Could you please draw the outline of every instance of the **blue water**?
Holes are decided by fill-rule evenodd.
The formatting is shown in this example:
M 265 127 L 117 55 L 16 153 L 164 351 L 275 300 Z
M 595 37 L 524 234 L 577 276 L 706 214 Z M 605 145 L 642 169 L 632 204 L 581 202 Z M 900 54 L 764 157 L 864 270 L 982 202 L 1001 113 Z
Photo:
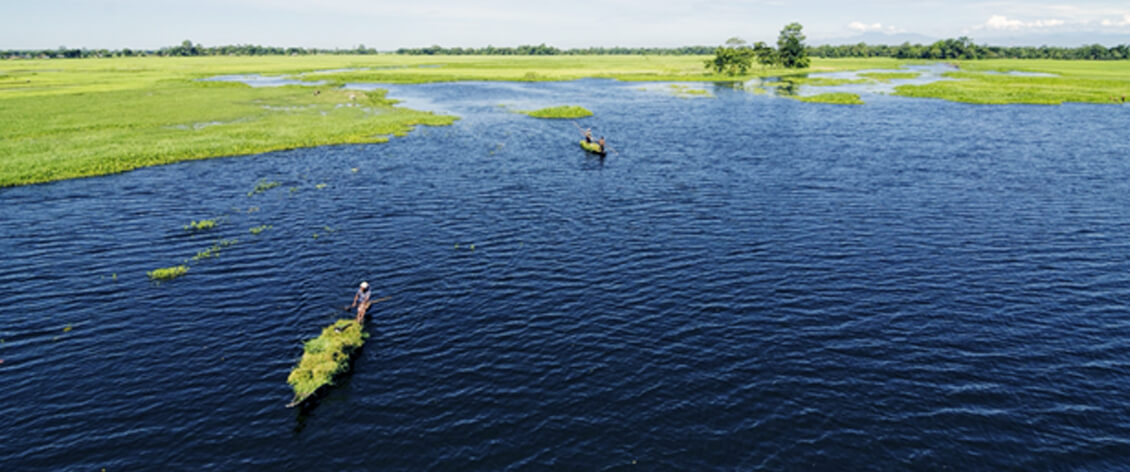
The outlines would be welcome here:
M 1130 459 L 1130 108 L 1117 106 L 979 106 L 874 95 L 859 107 L 810 104 L 718 86 L 712 99 L 683 99 L 613 81 L 395 86 L 389 94 L 410 106 L 454 113 L 463 118 L 451 127 L 423 128 L 387 144 L 335 146 L 167 165 L 117 175 L 0 190 L 0 391 L 0 468 L 7 470 L 706 470 L 1118 470 Z M 301 355 L 301 342 L 338 317 L 362 278 L 390 300 L 372 308 L 368 340 L 348 375 L 309 408 L 288 409 L 287 373 Z M 586 105 L 596 116 L 582 121 L 619 151 L 602 160 L 581 152 L 573 123 L 524 117 L 508 111 L 563 104 Z M 239 239 L 216 258 L 193 262 L 187 276 L 160 285 L 147 280 L 145 271 L 179 263 L 221 239 Z M 213 232 L 189 234 L 181 226 L 211 216 L 221 220 Z M 275 189 L 248 197 L 259 178 L 282 183 Z M 273 225 L 257 236 L 249 227 Z

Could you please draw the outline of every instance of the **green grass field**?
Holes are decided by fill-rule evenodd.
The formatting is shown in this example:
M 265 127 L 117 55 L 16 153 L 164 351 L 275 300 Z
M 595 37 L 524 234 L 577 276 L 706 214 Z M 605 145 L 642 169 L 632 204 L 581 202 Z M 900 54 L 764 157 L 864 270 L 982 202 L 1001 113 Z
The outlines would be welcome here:
M 107 174 L 180 161 L 332 144 L 381 142 L 421 125 L 447 125 L 456 118 L 399 108 L 380 92 L 365 93 L 335 88 L 345 82 L 413 83 L 473 80 L 526 81 L 570 80 L 589 77 L 636 81 L 728 81 L 797 74 L 783 69 L 757 68 L 741 78 L 705 73 L 705 56 L 410 56 L 388 55 L 344 56 L 303 56 L 75 59 L 0 61 L 0 163 L 0 187 Z M 962 61 L 962 71 L 951 75 L 963 80 L 897 88 L 899 95 L 981 103 L 1059 103 L 1070 101 L 1108 104 L 1111 98 L 1130 94 L 1130 61 L 1000 61 Z M 201 82 L 196 79 L 226 74 L 301 75 L 302 80 L 327 80 L 327 85 L 312 87 L 253 88 L 237 83 Z M 815 59 L 807 72 L 897 68 L 909 62 L 885 58 L 853 59 Z M 1058 77 L 1020 77 L 986 73 L 1000 69 L 1055 73 Z M 835 96 L 833 103 L 854 102 L 845 96 Z M 809 85 L 828 84 L 828 80 L 810 80 Z
M 1094 103 L 1121 103 L 1122 96 L 1130 96 L 1130 61 L 1068 61 L 1046 60 L 982 60 L 958 62 L 961 71 L 949 73 L 945 76 L 961 80 L 937 82 L 918 86 L 905 85 L 897 87 L 897 94 L 910 97 L 937 98 L 961 102 L 981 104 L 1061 104 L 1067 102 Z M 1044 73 L 1054 74 L 1056 77 L 1038 77 L 1006 75 L 1009 71 Z

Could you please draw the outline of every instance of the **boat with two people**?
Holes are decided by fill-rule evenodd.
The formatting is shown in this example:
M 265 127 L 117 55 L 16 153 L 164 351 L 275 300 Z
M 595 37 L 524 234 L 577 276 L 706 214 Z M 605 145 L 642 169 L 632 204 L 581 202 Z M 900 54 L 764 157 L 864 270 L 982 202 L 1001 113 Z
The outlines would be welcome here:
M 592 153 L 603 157 L 607 155 L 608 148 L 604 137 L 602 136 L 598 139 L 594 139 L 592 135 L 591 128 L 586 129 L 582 129 L 578 123 L 574 122 L 575 126 L 582 132 L 583 138 L 580 142 L 581 148 L 590 153 Z

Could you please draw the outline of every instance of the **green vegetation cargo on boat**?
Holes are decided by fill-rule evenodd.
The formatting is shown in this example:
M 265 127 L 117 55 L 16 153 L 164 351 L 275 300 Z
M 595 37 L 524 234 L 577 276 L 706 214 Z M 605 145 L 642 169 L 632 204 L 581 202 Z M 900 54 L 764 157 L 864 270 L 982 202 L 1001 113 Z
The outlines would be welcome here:
M 342 319 L 324 328 L 320 336 L 307 341 L 304 346 L 304 353 L 298 364 L 289 375 L 287 381 L 293 387 L 294 397 L 288 407 L 294 407 L 303 402 L 323 387 L 332 384 L 336 375 L 349 369 L 349 364 L 354 352 L 363 345 L 367 335 L 362 332 L 362 325 L 353 320 Z
M 587 142 L 584 140 L 580 140 L 580 146 L 586 151 L 596 154 L 604 155 L 605 152 L 600 145 L 596 143 Z

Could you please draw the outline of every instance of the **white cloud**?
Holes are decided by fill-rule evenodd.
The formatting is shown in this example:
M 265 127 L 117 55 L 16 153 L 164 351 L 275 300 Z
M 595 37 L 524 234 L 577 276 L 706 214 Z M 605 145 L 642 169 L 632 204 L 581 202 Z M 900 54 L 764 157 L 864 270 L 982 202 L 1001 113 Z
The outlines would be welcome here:
M 883 29 L 881 23 L 867 24 L 857 21 L 853 21 L 847 26 L 851 29 L 859 32 L 863 32 L 878 31 Z
M 890 34 L 906 32 L 906 30 L 891 25 L 885 26 L 878 22 L 869 24 L 858 21 L 849 22 L 848 28 L 859 33 L 876 32 L 884 32 Z
M 1002 15 L 992 15 L 985 23 L 974 28 L 976 30 L 984 29 L 1002 31 L 1016 31 L 1030 29 L 1042 29 L 1058 27 L 1066 24 L 1065 20 L 1057 19 L 1045 19 L 1030 21 L 1024 21 L 1016 19 L 1011 19 Z
M 1121 19 L 1109 20 L 1111 19 L 1103 19 L 1100 23 L 1104 26 L 1115 26 L 1119 27 L 1124 26 L 1130 26 L 1130 14 L 1124 14 Z

